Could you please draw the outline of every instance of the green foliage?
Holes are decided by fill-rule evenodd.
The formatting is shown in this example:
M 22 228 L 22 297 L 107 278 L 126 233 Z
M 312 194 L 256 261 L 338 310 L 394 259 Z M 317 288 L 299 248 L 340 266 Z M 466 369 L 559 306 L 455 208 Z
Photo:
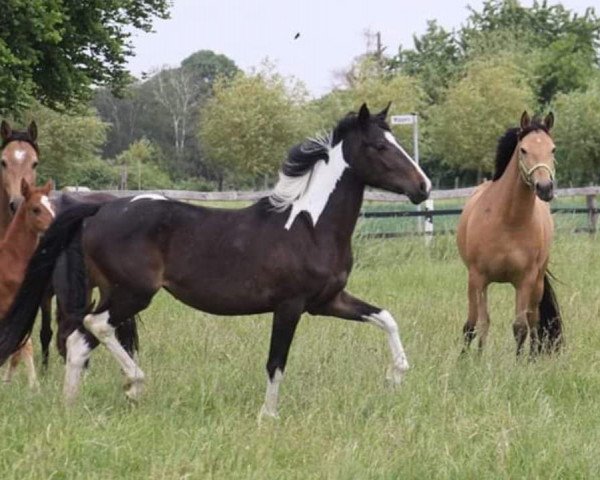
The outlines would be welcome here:
M 417 79 L 404 74 L 389 74 L 374 67 L 372 59 L 366 58 L 357 70 L 356 78 L 351 87 L 344 90 L 337 90 L 312 103 L 313 122 L 322 130 L 328 131 L 347 113 L 352 111 L 356 112 L 365 101 L 372 111 L 378 111 L 384 108 L 391 102 L 390 114 L 398 114 L 418 112 L 425 106 L 424 95 Z M 412 128 L 404 126 L 392 126 L 393 131 L 399 140 L 408 150 L 412 152 Z
M 577 184 L 597 183 L 600 179 L 600 76 L 596 76 L 595 80 L 587 90 L 557 95 L 553 106 L 555 110 L 557 119 L 554 134 L 557 151 L 556 156 L 558 161 L 557 168 L 558 176 L 560 181 L 568 181 Z
M 413 35 L 414 50 L 400 48 L 397 56 L 391 60 L 390 65 L 394 70 L 398 70 L 419 79 L 431 103 L 436 103 L 442 100 L 449 83 L 456 77 L 461 61 L 461 51 L 454 35 L 438 25 L 435 19 L 427 22 L 427 32 L 421 36 Z
M 0 7 L 0 113 L 20 111 L 34 98 L 47 105 L 57 109 L 89 99 L 92 85 L 106 85 L 119 91 L 127 82 L 129 77 L 125 68 L 127 57 L 131 55 L 131 27 L 150 32 L 153 17 L 167 18 L 168 0 L 85 0 L 4 0 Z
M 128 149 L 121 153 L 116 159 L 116 163 L 120 170 L 126 172 L 127 183 L 121 187 L 128 189 L 145 189 L 170 188 L 172 184 L 170 177 L 162 165 L 164 162 L 160 148 L 147 139 L 144 138 L 131 144 Z
M 547 2 L 534 2 L 531 7 L 521 6 L 517 0 L 487 0 L 483 5 L 481 13 L 470 7 L 471 12 L 466 25 L 460 32 L 460 40 L 466 52 L 481 50 L 480 45 L 487 42 L 488 37 L 500 34 L 518 44 L 520 51 L 527 52 L 537 57 L 534 74 L 538 79 L 538 87 L 536 93 L 541 103 L 548 103 L 558 92 L 568 92 L 585 86 L 592 70 L 597 67 L 599 58 L 597 49 L 600 45 L 600 20 L 591 7 L 582 15 L 577 15 L 559 4 L 550 6 Z
M 468 65 L 464 77 L 450 86 L 444 102 L 431 108 L 428 113 L 429 120 L 427 130 L 430 151 L 451 166 L 491 173 L 493 169 L 493 159 L 497 140 L 507 127 L 516 125 L 524 109 L 530 109 L 535 103 L 533 92 L 527 83 L 527 76 L 513 64 L 510 58 L 500 56 L 474 61 Z
M 223 77 L 227 79 L 231 79 L 240 71 L 236 64 L 228 57 L 222 54 L 218 54 L 210 50 L 201 50 L 192 54 L 183 60 L 180 68 L 190 73 L 195 84 L 198 85 L 202 96 L 210 94 L 214 83 L 218 78 Z
M 221 176 L 226 171 L 231 171 L 254 178 L 274 174 L 291 146 L 313 131 L 302 108 L 308 97 L 303 86 L 297 82 L 289 81 L 276 73 L 268 65 L 257 72 L 249 74 L 238 73 L 232 80 L 218 79 L 215 84 L 213 97 L 208 100 L 203 110 L 199 131 L 199 138 L 214 168 L 221 171 Z
M 83 185 L 92 187 L 103 186 L 98 184 L 90 185 L 86 183 L 90 178 L 95 178 L 98 182 L 102 182 L 109 177 L 108 172 L 99 156 L 100 147 L 106 140 L 106 125 L 91 110 L 77 111 L 71 111 L 67 113 L 60 113 L 36 104 L 22 116 L 27 119 L 35 119 L 39 131 L 38 138 L 40 153 L 39 174 L 42 180 L 52 178 L 59 188 L 66 185 Z

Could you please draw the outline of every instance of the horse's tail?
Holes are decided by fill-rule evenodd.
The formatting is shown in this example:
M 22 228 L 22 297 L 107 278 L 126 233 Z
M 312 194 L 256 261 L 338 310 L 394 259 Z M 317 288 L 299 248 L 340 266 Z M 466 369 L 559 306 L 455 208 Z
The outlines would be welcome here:
M 52 277 L 52 273 L 57 260 L 62 252 L 66 250 L 81 229 L 83 220 L 94 215 L 103 204 L 86 204 L 82 203 L 66 209 L 58 215 L 42 238 L 28 265 L 24 280 L 5 318 L 0 321 L 0 365 L 4 363 L 12 353 L 21 346 L 31 333 L 39 306 L 43 298 L 46 288 Z
M 552 275 L 547 271 L 544 277 L 544 287 L 542 299 L 539 306 L 539 317 L 538 330 L 539 348 L 540 352 L 551 353 L 559 351 L 564 342 L 562 320 L 557 298 L 551 283 Z

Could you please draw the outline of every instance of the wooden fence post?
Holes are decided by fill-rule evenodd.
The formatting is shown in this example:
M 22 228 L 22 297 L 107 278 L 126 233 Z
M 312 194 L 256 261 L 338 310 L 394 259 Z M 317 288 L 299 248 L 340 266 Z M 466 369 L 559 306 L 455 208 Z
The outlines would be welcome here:
M 586 196 L 586 204 L 588 211 L 588 220 L 589 230 L 592 234 L 597 232 L 598 215 L 596 203 L 596 195 L 591 194 Z

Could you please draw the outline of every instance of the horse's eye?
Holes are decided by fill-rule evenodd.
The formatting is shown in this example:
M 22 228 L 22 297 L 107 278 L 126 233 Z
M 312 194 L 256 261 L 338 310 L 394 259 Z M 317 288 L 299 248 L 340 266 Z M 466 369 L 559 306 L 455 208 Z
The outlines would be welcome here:
M 39 215 L 41 213 L 41 209 L 38 207 L 34 207 L 32 210 L 32 211 L 35 215 Z
M 2 160 L 1 162 L 1 166 L 2 168 L 6 168 L 7 166 L 7 164 L 5 160 Z
M 384 142 L 379 142 L 374 144 L 374 148 L 378 151 L 382 151 L 386 149 L 387 147 L 386 143 Z
M 32 164 L 32 168 L 35 170 L 38 165 L 38 162 L 37 161 Z
M 556 149 L 556 148 L 554 147 L 551 152 L 554 156 Z
M 521 155 L 522 154 L 524 155 L 527 154 L 527 152 L 524 148 L 520 148 Z

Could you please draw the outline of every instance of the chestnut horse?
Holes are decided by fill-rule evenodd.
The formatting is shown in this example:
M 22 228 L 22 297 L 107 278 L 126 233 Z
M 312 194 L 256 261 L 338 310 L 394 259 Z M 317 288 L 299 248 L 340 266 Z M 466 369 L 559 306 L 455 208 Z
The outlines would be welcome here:
M 548 203 L 554 197 L 555 145 L 549 133 L 554 123 L 553 113 L 548 114 L 542 122 L 532 121 L 525 111 L 521 118 L 520 127 L 509 129 L 499 141 L 496 159 L 496 171 L 492 180 L 481 185 L 467 202 L 459 221 L 457 239 L 459 252 L 468 270 L 468 316 L 463 331 L 466 350 L 477 333 L 479 337 L 479 346 L 481 350 L 486 342 L 490 322 L 487 304 L 487 287 L 492 282 L 511 283 L 516 290 L 516 317 L 513 324 L 513 330 L 519 356 L 528 333 L 531 335 L 531 355 L 543 350 L 550 352 L 558 350 L 562 342 L 562 323 L 558 306 L 550 281 L 548 264 L 554 226 Z
M 35 317 L 35 310 L 57 257 L 66 250 L 72 300 L 68 309 L 81 313 L 79 324 L 68 338 L 65 395 L 71 401 L 78 391 L 82 367 L 100 341 L 116 359 L 126 376 L 126 395 L 134 400 L 142 391 L 144 375 L 134 359 L 126 353 L 115 337 L 115 327 L 148 306 L 158 290 L 164 288 L 181 301 L 197 309 L 219 315 L 237 315 L 273 312 L 273 325 L 267 365 L 267 388 L 261 415 L 276 416 L 279 391 L 292 339 L 302 313 L 331 316 L 375 325 L 386 333 L 392 356 L 390 379 L 398 383 L 409 367 L 396 322 L 389 311 L 357 299 L 345 290 L 352 266 L 351 240 L 367 185 L 407 195 L 415 203 L 426 200 L 432 183 L 394 138 L 385 119 L 388 108 L 373 116 L 364 103 L 357 114 L 351 114 L 341 120 L 329 136 L 320 140 L 309 140 L 291 149 L 273 193 L 250 207 L 237 210 L 211 209 L 169 200 L 156 194 L 116 200 L 103 206 L 79 205 L 61 212 L 44 237 L 30 264 L 25 281 L 10 312 L 0 327 L 0 362 L 4 361 L 31 331 Z M 86 264 L 97 280 L 102 295 L 96 311 L 86 316 L 85 273 Z
M 26 180 L 22 178 L 20 193 L 24 200 L 19 206 L 0 245 L 0 319 L 6 315 L 23 280 L 28 263 L 36 248 L 39 238 L 47 229 L 54 218 L 54 211 L 49 200 L 48 196 L 53 187 L 51 182 L 40 188 L 31 188 Z M 20 360 L 23 360 L 26 366 L 30 388 L 38 387 L 33 357 L 33 346 L 29 337 L 22 347 L 16 352 L 12 354 L 4 379 L 6 383 L 10 382 L 13 373 Z

